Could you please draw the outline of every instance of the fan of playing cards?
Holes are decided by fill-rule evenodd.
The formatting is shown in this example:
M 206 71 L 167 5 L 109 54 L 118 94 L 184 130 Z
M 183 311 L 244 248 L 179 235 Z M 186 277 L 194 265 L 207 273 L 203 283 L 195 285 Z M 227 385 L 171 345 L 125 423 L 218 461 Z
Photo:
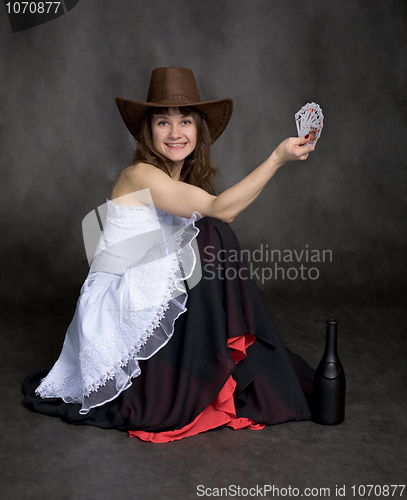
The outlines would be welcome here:
M 312 147 L 318 138 L 320 137 L 323 126 L 323 114 L 321 109 L 319 105 L 313 102 L 312 103 L 308 103 L 304 106 L 295 114 L 295 118 L 299 137 L 309 134 L 309 139 L 305 146 Z

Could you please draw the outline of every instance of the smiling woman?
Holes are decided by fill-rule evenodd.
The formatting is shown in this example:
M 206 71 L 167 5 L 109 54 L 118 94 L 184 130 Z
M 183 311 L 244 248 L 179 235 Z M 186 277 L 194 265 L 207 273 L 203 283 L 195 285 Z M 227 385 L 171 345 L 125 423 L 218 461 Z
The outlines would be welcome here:
M 153 144 L 156 150 L 160 152 L 165 157 L 173 162 L 178 171 L 174 171 L 170 177 L 179 179 L 179 174 L 182 168 L 185 158 L 192 153 L 195 149 L 197 141 L 197 132 L 194 118 L 190 115 L 186 115 L 178 108 L 169 108 L 166 113 L 154 114 L 151 127 L 152 127 Z
M 63 418 L 67 422 L 128 431 L 130 436 L 153 442 L 171 441 L 223 426 L 254 429 L 291 420 L 309 420 L 311 416 L 307 400 L 312 394 L 313 370 L 300 358 L 285 348 L 252 278 L 235 234 L 227 223 L 253 202 L 277 170 L 287 161 L 305 159 L 315 147 L 303 148 L 308 138 L 288 138 L 265 161 L 236 185 L 218 195 L 214 186 L 216 170 L 210 155 L 210 146 L 224 131 L 232 112 L 232 99 L 201 102 L 193 72 L 185 68 L 157 68 L 152 75 L 146 103 L 116 98 L 122 117 L 138 144 L 132 163 L 121 172 L 107 205 L 107 217 L 89 274 L 82 288 L 75 315 L 68 329 L 60 357 L 49 372 L 40 372 L 27 377 L 23 384 L 26 406 L 38 412 Z M 212 258 L 229 254 L 242 255 L 240 259 Z

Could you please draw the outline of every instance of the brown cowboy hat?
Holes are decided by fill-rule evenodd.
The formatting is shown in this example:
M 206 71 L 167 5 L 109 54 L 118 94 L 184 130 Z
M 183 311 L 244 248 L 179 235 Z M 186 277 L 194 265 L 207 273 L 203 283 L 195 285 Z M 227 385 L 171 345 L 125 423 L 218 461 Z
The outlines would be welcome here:
M 228 98 L 203 102 L 202 103 L 194 75 L 190 69 L 174 67 L 165 67 L 155 69 L 152 74 L 146 103 L 117 98 L 115 100 L 125 124 L 132 135 L 138 141 L 140 137 L 141 125 L 143 113 L 150 107 L 179 107 L 192 106 L 204 113 L 212 139 L 212 143 L 216 141 L 223 132 L 229 122 L 233 108 L 233 100 Z

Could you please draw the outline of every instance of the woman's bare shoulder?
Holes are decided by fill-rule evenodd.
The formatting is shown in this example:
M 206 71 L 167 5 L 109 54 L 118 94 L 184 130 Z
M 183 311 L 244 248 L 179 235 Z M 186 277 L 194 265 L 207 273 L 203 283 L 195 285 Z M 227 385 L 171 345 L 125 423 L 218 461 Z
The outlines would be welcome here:
M 157 168 L 153 166 L 155 165 L 150 165 L 147 163 L 136 163 L 134 164 L 129 166 L 123 169 L 120 173 L 120 177 L 133 177 L 137 175 L 144 170 L 148 169 Z
M 150 164 L 142 163 L 136 163 L 138 164 L 131 165 L 127 167 L 122 171 L 120 175 L 121 177 L 130 179 L 136 178 L 142 173 L 149 170 L 156 170 L 158 169 L 154 166 Z
M 131 165 L 122 170 L 119 176 L 112 192 L 112 198 L 116 198 L 138 190 L 144 189 L 144 182 L 143 182 L 146 172 L 157 170 L 153 165 L 142 163 Z

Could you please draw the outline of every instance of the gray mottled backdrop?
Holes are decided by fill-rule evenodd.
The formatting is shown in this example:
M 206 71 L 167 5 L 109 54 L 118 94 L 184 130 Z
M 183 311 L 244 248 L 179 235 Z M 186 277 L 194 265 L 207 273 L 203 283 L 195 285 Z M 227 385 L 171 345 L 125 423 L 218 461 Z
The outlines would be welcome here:
M 314 294 L 358 292 L 379 296 L 402 292 L 406 275 L 406 81 L 407 3 L 402 1 L 320 1 L 224 0 L 196 1 L 82 0 L 69 13 L 49 23 L 13 34 L 4 9 L 0 7 L 0 79 L 1 249 L 3 302 L 38 299 L 44 301 L 68 297 L 72 304 L 88 270 L 80 226 L 84 215 L 105 201 L 108 191 L 108 181 L 129 163 L 135 145 L 116 110 L 115 96 L 144 101 L 152 69 L 161 66 L 186 66 L 194 71 L 204 100 L 231 96 L 236 106 L 230 125 L 212 151 L 223 175 L 224 189 L 239 181 L 263 161 L 285 137 L 297 134 L 293 114 L 309 100 L 321 104 L 325 117 L 325 127 L 316 150 L 306 162 L 284 165 L 250 207 L 231 224 L 245 249 L 332 250 L 332 262 L 306 263 L 304 252 L 301 262 L 280 263 L 283 268 L 317 267 L 319 276 L 317 280 L 270 278 L 259 284 L 265 292 Z M 259 269 L 272 265 L 263 261 Z

